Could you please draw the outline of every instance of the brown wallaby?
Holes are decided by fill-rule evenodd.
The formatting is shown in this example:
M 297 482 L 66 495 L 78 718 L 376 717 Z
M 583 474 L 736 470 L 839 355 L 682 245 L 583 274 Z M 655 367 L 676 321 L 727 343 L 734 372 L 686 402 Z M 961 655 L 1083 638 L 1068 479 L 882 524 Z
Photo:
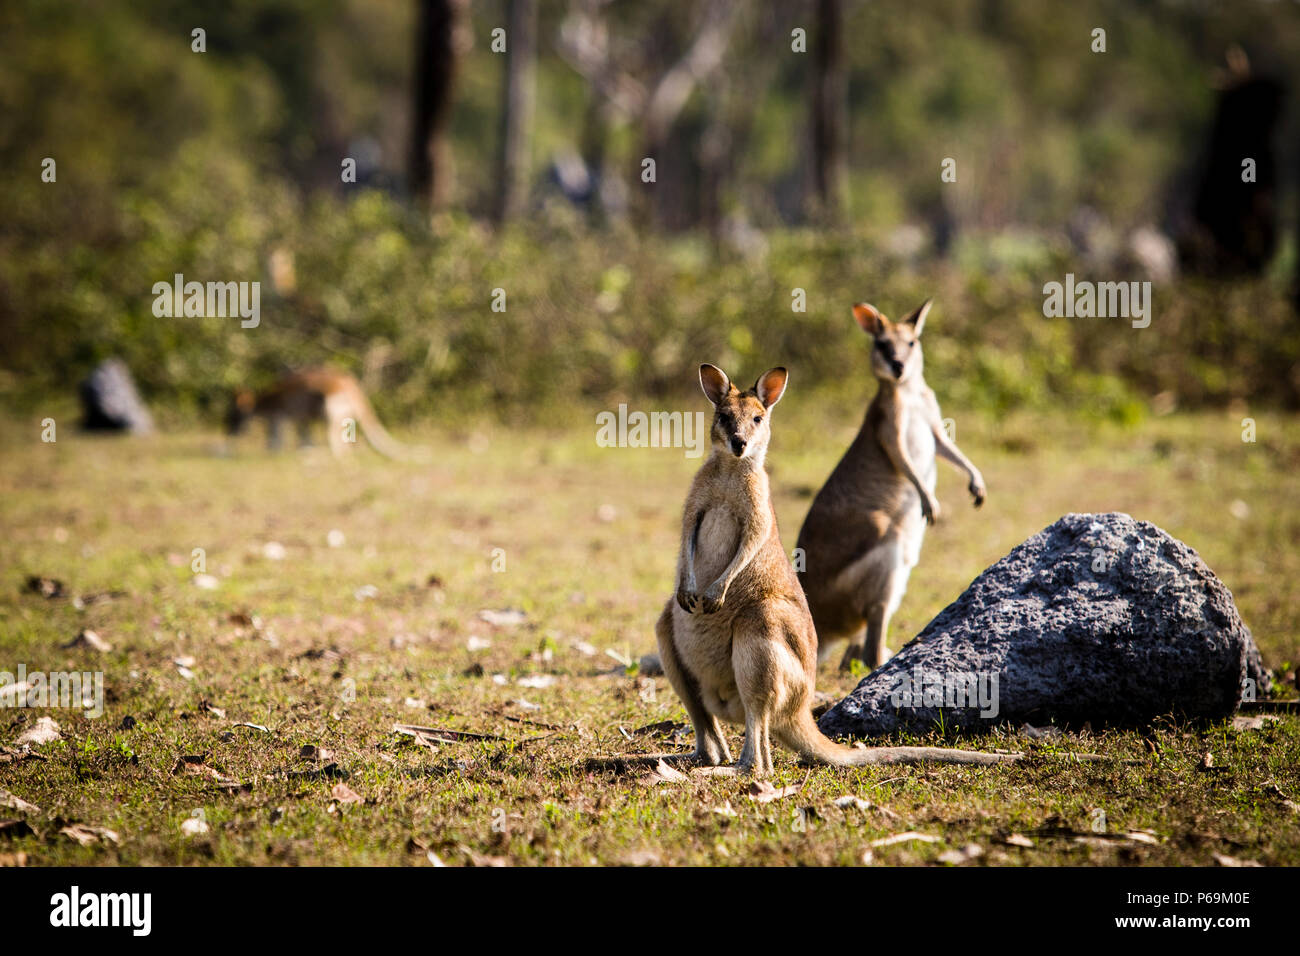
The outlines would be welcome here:
M 919 762 L 996 763 L 1011 756 L 931 748 L 852 748 L 835 743 L 821 733 L 811 715 L 817 657 L 817 637 L 802 588 L 781 545 L 764 462 L 770 436 L 770 414 L 786 389 L 787 371 L 778 367 L 763 373 L 753 387 L 741 392 L 717 366 L 701 365 L 699 382 L 715 409 L 711 431 L 712 451 L 693 480 L 685 503 L 676 591 L 657 620 L 656 631 L 664 671 L 689 713 L 697 740 L 692 759 L 710 766 L 731 761 L 730 752 L 717 720 L 744 724 L 746 736 L 736 769 L 764 774 L 772 770 L 770 735 L 806 760 L 842 766 Z
M 840 666 L 847 669 L 855 657 L 874 668 L 887 660 L 886 630 L 905 591 L 910 571 L 917 563 L 926 525 L 935 521 L 941 508 L 935 496 L 936 454 L 966 472 L 976 508 L 984 502 L 986 493 L 983 477 L 945 432 L 937 399 L 924 380 L 920 337 L 931 302 L 927 301 L 903 319 L 893 323 L 872 306 L 861 302 L 852 308 L 856 321 L 872 339 L 871 368 L 880 385 L 858 434 L 814 500 L 797 540 L 806 565 L 799 574 L 818 633 L 822 660 L 842 640 L 850 641 Z
M 259 416 L 267 420 L 269 445 L 274 448 L 281 444 L 283 426 L 286 421 L 296 424 L 302 444 L 310 444 L 310 426 L 317 420 L 325 420 L 330 449 L 337 458 L 349 441 L 354 441 L 358 428 L 376 451 L 390 458 L 401 460 L 409 459 L 415 450 L 396 442 L 381 425 L 359 383 L 351 375 L 331 369 L 315 368 L 286 375 L 267 390 L 256 394 L 247 390 L 239 390 L 234 394 L 227 417 L 227 430 L 232 436 L 241 432 L 250 418 Z M 345 429 L 352 438 L 345 437 Z

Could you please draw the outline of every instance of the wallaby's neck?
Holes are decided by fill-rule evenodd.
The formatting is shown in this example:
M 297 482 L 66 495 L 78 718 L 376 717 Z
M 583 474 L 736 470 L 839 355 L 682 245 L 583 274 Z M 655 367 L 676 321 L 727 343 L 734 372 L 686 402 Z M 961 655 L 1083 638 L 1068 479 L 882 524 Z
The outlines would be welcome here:
M 765 475 L 765 463 L 766 447 L 739 458 L 727 451 L 714 449 L 711 456 L 716 466 L 722 473 L 739 477 L 745 477 L 752 474 Z
M 894 380 L 878 379 L 879 386 L 876 396 L 876 400 L 889 400 L 899 395 L 904 395 L 919 391 L 924 385 L 923 376 L 920 369 L 918 369 L 901 382 Z

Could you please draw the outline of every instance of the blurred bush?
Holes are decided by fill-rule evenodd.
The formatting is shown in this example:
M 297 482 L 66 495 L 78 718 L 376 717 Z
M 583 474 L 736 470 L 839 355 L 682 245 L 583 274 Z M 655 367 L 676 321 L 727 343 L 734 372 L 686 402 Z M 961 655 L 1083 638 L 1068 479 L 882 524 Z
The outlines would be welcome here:
M 235 0 L 81 5 L 62 0 L 15 0 L 0 7 L 0 154 L 9 177 L 0 193 L 0 373 L 0 399 L 29 407 L 70 389 L 103 356 L 126 358 L 148 399 L 183 416 L 214 415 L 230 386 L 267 384 L 282 368 L 327 361 L 358 373 L 386 415 L 544 417 L 575 402 L 607 404 L 694 394 L 695 364 L 706 359 L 746 377 L 780 361 L 805 383 L 860 405 L 867 347 L 847 308 L 865 298 L 894 316 L 935 295 L 926 359 L 939 398 L 958 409 L 1066 408 L 1126 421 L 1162 392 L 1187 406 L 1243 398 L 1294 407 L 1300 400 L 1300 331 L 1283 298 L 1297 250 L 1290 245 L 1269 278 L 1230 285 L 1184 281 L 1156 289 L 1152 327 L 1135 331 L 1122 319 L 1044 319 L 1041 284 L 1087 270 L 1065 244 L 1061 225 L 1081 203 L 1121 229 L 1155 218 L 1173 172 L 1190 161 L 1212 101 L 1208 70 L 1230 39 L 1274 48 L 1275 63 L 1296 76 L 1300 31 L 1285 31 L 1295 5 L 1255 4 L 1229 10 L 1086 0 L 1045 15 L 1039 2 L 916 2 L 904 18 L 879 3 L 851 7 L 850 69 L 853 227 L 817 232 L 783 220 L 802 169 L 805 79 L 797 60 L 780 60 L 739 145 L 730 202 L 766 230 L 739 255 L 701 236 L 589 230 L 576 210 L 535 204 L 531 221 L 494 235 L 473 219 L 490 198 L 500 63 L 483 42 L 501 4 L 473 5 L 475 48 L 466 60 L 452 127 L 460 209 L 428 227 L 404 204 L 399 187 L 412 4 L 363 0 Z M 152 286 L 178 273 L 190 280 L 262 282 L 262 327 L 242 330 L 237 319 L 154 318 Z M 534 172 L 557 150 L 572 146 L 586 102 L 582 82 L 543 45 Z M 953 212 L 963 225 L 945 263 L 896 253 L 895 226 L 925 218 L 938 201 L 938 156 L 961 156 Z M 388 192 L 339 185 L 338 158 L 358 135 L 382 144 Z M 673 25 L 669 0 L 611 6 L 611 17 Z M 788 23 L 765 34 L 755 26 L 736 41 L 733 69 L 751 68 L 758 36 L 786 41 Z M 1089 52 L 1090 27 L 1110 24 L 1110 53 Z M 208 53 L 190 53 L 189 30 L 208 29 Z M 540 35 L 553 36 L 562 9 L 546 7 Z M 58 184 L 40 181 L 42 158 L 58 160 Z M 791 310 L 793 289 L 806 290 L 807 312 Z M 491 310 L 496 288 L 505 290 L 505 312 Z
M 849 305 L 865 298 L 896 317 L 931 295 L 937 300 L 925 336 L 930 379 L 944 403 L 997 414 L 1019 408 L 1062 408 L 1129 421 L 1156 392 L 1173 392 L 1183 404 L 1217 403 L 1236 398 L 1294 404 L 1300 343 L 1295 321 L 1271 280 L 1233 285 L 1185 282 L 1156 289 L 1151 327 L 1134 330 L 1126 318 L 1045 319 L 1041 284 L 1073 270 L 1068 253 L 1044 243 L 1030 257 L 1018 246 L 1001 259 L 989 247 L 973 262 L 912 264 L 873 249 L 867 237 L 794 230 L 772 233 L 759 258 L 741 258 L 698 239 L 566 231 L 541 222 L 497 233 L 453 215 L 427 228 L 401 203 L 379 192 L 300 198 L 277 179 L 257 174 L 250 163 L 196 143 L 183 147 L 166 173 L 119 194 L 112 208 L 112 244 L 35 235 L 20 254 L 0 259 L 0 285 L 22 320 L 8 352 L 11 403 L 63 390 L 103 356 L 120 355 L 131 365 L 147 397 L 185 412 L 213 413 L 233 385 L 265 385 L 283 368 L 326 362 L 350 369 L 377 392 L 377 405 L 394 417 L 437 417 L 484 411 L 506 417 L 541 417 L 575 403 L 637 402 L 693 394 L 696 363 L 709 360 L 745 377 L 777 363 L 789 365 L 803 386 L 861 401 L 867 342 L 850 317 Z M 261 325 L 243 330 L 238 318 L 155 318 L 152 285 L 180 272 L 189 280 L 254 280 L 262 282 Z M 806 312 L 793 311 L 798 289 L 806 295 Z M 501 289 L 505 311 L 492 310 Z

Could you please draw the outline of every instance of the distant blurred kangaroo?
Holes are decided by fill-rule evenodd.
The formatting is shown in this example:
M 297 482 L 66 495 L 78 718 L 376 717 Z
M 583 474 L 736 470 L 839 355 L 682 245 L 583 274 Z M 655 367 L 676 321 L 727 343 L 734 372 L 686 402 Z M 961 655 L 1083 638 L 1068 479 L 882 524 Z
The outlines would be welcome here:
M 712 451 L 692 482 L 684 507 L 676 589 L 655 625 L 665 674 L 690 714 L 697 742 L 691 760 L 712 766 L 732 759 L 717 719 L 745 725 L 745 739 L 736 770 L 766 775 L 773 770 L 770 736 L 808 761 L 846 767 L 890 763 L 945 762 L 987 764 L 1003 761 L 1004 756 L 934 748 L 854 748 L 835 743 L 821 733 L 811 714 L 817 659 L 817 638 L 802 589 L 781 544 L 764 461 L 770 437 L 770 412 L 783 395 L 788 379 L 785 368 L 771 368 L 750 388 L 740 392 L 721 369 L 707 364 L 700 366 L 700 384 L 715 409 L 711 432 Z
M 888 659 L 886 629 L 904 594 L 911 569 L 917 564 L 926 523 L 933 524 L 941 510 L 935 495 L 936 454 L 966 472 L 976 508 L 984 503 L 986 491 L 982 475 L 946 435 L 936 397 L 924 380 L 920 336 L 932 301 L 928 300 L 904 318 L 893 323 L 868 303 L 853 305 L 854 319 L 872 339 L 871 368 L 880 385 L 858 434 L 814 500 L 797 540 L 806 564 L 799 574 L 819 636 L 819 658 L 824 660 L 838 643 L 849 640 L 840 668 L 848 669 L 855 658 L 874 668 Z
M 346 443 L 343 432 L 347 419 L 353 420 L 373 448 L 382 455 L 397 460 L 409 460 L 415 450 L 396 442 L 381 425 L 359 383 L 351 375 L 331 369 L 315 368 L 286 375 L 268 389 L 256 394 L 247 390 L 235 391 L 226 421 L 228 434 L 241 433 L 250 417 L 263 417 L 267 422 L 269 444 L 273 449 L 281 444 L 283 427 L 286 421 L 297 425 L 301 444 L 310 444 L 310 426 L 317 420 L 325 420 L 330 448 L 335 457 L 342 456 Z

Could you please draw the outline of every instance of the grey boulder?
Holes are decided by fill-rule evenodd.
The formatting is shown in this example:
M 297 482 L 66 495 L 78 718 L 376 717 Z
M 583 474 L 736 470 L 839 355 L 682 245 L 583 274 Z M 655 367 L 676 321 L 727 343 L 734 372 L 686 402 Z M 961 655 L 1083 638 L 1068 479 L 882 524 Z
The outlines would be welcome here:
M 137 434 L 147 434 L 153 432 L 153 421 L 149 411 L 140 397 L 128 368 L 122 360 L 114 358 L 102 361 L 78 387 L 83 411 L 82 428 L 89 430 L 125 431 Z
M 901 731 L 927 731 L 940 726 L 976 733 L 999 723 L 1140 725 L 1162 715 L 1216 718 L 1233 713 L 1243 700 L 1266 694 L 1270 683 L 1251 634 L 1242 621 L 1230 592 L 1192 549 L 1154 525 L 1123 514 L 1067 514 L 984 571 L 912 641 L 820 718 L 819 727 L 830 736 L 873 737 Z

